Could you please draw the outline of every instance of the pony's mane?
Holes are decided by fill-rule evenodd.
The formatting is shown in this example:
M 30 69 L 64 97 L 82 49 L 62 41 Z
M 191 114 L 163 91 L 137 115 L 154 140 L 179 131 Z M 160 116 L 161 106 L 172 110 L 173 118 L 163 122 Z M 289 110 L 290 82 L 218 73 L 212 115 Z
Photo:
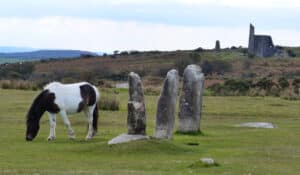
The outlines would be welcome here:
M 27 116 L 27 120 L 31 118 L 30 117 L 36 116 L 31 114 L 34 114 L 42 112 L 40 111 L 36 111 L 39 110 L 43 110 L 41 109 L 40 109 L 42 105 L 43 104 L 41 104 L 44 97 L 48 92 L 48 90 L 45 90 L 41 92 L 34 100 L 28 112 Z

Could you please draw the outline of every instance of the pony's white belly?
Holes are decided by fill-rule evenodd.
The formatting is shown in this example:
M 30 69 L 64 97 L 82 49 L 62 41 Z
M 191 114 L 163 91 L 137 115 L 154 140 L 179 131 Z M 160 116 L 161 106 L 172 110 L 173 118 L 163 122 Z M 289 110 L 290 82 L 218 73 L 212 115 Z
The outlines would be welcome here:
M 62 99 L 58 98 L 55 102 L 59 107 L 61 111 L 63 110 L 69 114 L 72 114 L 77 113 L 79 107 L 79 103 L 82 101 L 81 97 L 77 97 L 77 98 L 73 96 L 74 97 L 70 97 Z

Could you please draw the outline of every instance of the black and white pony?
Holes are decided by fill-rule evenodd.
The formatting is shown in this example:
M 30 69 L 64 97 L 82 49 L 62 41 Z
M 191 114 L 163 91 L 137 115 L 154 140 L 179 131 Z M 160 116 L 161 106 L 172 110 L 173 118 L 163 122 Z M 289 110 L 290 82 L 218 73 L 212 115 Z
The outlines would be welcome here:
M 87 118 L 88 126 L 88 133 L 85 140 L 90 140 L 95 134 L 97 130 L 98 113 L 98 109 L 97 105 L 100 95 L 96 87 L 86 82 L 83 82 L 71 84 L 62 84 L 58 82 L 52 82 L 44 87 L 44 90 L 36 97 L 31 106 L 28 112 L 27 117 L 27 123 L 26 140 L 31 141 L 35 138 L 39 130 L 39 123 L 41 118 L 43 114 L 47 111 L 49 117 L 50 125 L 50 133 L 47 141 L 51 141 L 55 139 L 55 133 L 56 121 L 55 114 L 59 114 L 61 117 L 68 130 L 69 138 L 74 140 L 75 134 L 72 128 L 69 120 L 66 114 L 72 114 L 84 111 Z

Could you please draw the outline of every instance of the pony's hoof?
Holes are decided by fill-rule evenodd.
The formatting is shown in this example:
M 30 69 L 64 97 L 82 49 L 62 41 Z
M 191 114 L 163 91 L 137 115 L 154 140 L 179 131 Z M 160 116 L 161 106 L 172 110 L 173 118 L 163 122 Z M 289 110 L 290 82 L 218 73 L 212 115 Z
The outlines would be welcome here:
M 69 133 L 69 138 L 70 140 L 74 140 L 76 137 L 74 131 L 70 132 Z
M 91 141 L 92 139 L 92 137 L 86 137 L 85 140 L 87 141 Z
M 70 141 L 71 140 L 75 140 L 76 136 L 75 138 L 75 135 L 71 135 L 73 136 L 69 136 Z
M 47 139 L 47 141 L 54 141 L 55 139 L 55 137 L 53 136 L 49 136 Z

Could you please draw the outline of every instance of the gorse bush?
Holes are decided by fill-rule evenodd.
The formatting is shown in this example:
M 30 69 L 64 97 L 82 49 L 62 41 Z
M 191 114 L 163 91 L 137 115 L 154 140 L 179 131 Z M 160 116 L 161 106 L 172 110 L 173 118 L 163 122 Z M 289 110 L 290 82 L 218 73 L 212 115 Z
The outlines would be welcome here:
M 295 100 L 300 99 L 299 96 L 299 91 L 300 81 L 296 80 L 296 78 L 293 82 L 294 87 L 294 91 L 293 88 L 289 88 L 290 86 L 289 82 L 286 78 L 282 77 L 277 80 L 278 81 L 273 81 L 272 79 L 264 77 L 259 79 L 255 81 L 247 80 L 241 80 L 229 79 L 224 82 L 225 83 L 219 84 L 221 83 L 214 84 L 208 87 L 208 88 L 212 93 L 210 94 L 214 95 L 229 96 L 246 96 L 244 95 L 253 96 L 274 96 L 279 97 L 279 96 L 285 99 Z
M 297 79 L 294 79 L 292 83 L 294 90 L 295 93 L 300 95 L 300 89 L 299 91 L 300 87 L 300 79 L 299 78 L 295 78 Z
M 290 84 L 289 83 L 289 82 L 286 78 L 282 77 L 280 79 L 279 77 L 278 83 L 281 88 L 284 89 L 288 88 Z
M 270 79 L 265 77 L 260 79 L 259 79 L 255 85 L 254 86 L 258 88 L 266 90 L 270 90 L 274 84 L 274 82 Z
M 120 109 L 120 105 L 118 100 L 114 97 L 110 96 L 103 96 L 102 98 L 101 96 L 99 103 L 99 107 L 101 110 L 114 111 L 118 111 Z
M 229 62 L 222 60 L 214 60 L 210 61 L 206 60 L 201 64 L 202 71 L 205 75 L 209 75 L 215 73 L 220 74 L 224 74 L 226 72 L 230 72 L 232 70 L 232 66 Z
M 144 89 L 144 93 L 145 95 L 156 96 L 160 94 L 160 90 L 158 88 L 152 87 L 147 87 L 145 88 Z
M 39 89 L 37 85 L 35 83 L 27 81 L 21 80 L 0 80 L 0 88 L 5 89 L 10 89 L 27 90 L 37 90 Z
M 242 80 L 238 80 L 230 79 L 224 82 L 224 84 L 215 84 L 209 87 L 209 89 L 213 91 L 212 95 L 224 95 L 222 96 L 231 95 L 246 95 L 249 91 L 251 87 L 252 83 L 251 81 Z
M 242 93 L 246 92 L 250 89 L 252 82 L 250 81 L 243 80 L 239 80 L 229 79 L 231 80 L 226 80 L 224 85 L 228 88 L 228 90 L 234 91 L 238 91 Z

